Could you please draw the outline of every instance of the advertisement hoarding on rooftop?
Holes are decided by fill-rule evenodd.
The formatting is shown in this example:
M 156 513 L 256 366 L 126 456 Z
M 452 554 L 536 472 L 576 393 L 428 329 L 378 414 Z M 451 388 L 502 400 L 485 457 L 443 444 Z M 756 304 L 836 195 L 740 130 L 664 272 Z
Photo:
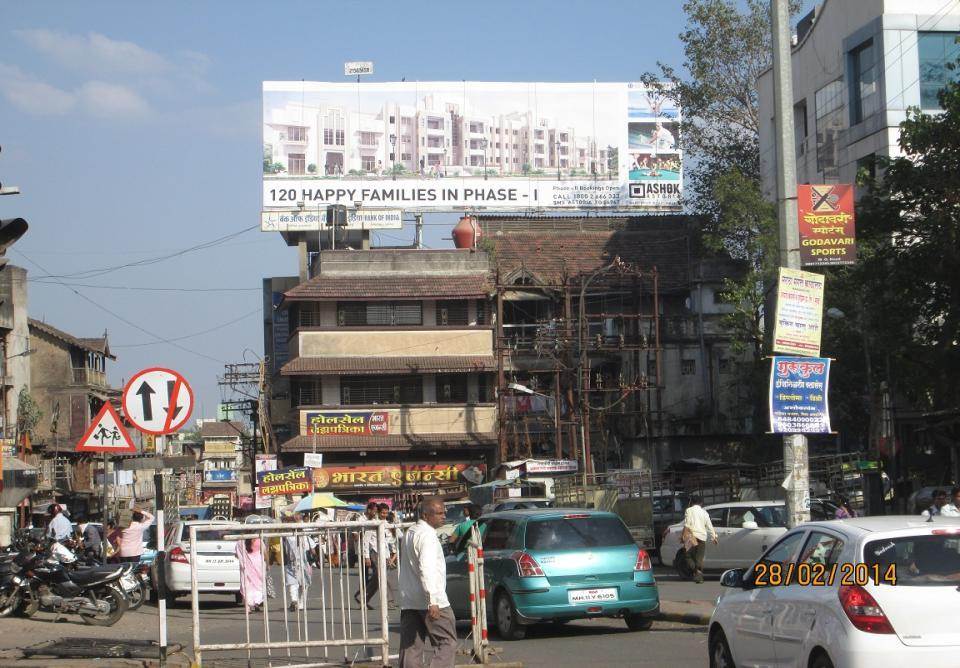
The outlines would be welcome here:
M 398 209 L 408 211 L 452 211 L 484 209 L 507 211 L 550 210 L 630 210 L 667 211 L 679 208 L 682 180 L 679 135 L 680 109 L 640 83 L 397 82 L 391 83 L 324 83 L 296 81 L 263 83 L 263 211 L 313 211 L 329 204 L 342 204 L 354 209 Z

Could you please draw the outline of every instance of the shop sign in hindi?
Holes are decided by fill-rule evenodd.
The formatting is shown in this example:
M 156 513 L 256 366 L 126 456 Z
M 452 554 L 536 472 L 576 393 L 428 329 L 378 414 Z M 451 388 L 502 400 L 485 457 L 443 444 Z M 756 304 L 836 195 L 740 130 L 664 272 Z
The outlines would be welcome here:
M 824 276 L 815 273 L 781 267 L 779 277 L 773 346 L 775 352 L 797 355 L 816 356 L 820 355 L 824 288 Z
M 306 412 L 306 435 L 329 436 L 358 436 L 385 435 L 389 434 L 389 413 L 381 411 L 351 412 L 336 411 L 332 412 L 325 411 L 321 412 Z
M 830 358 L 784 357 L 772 357 L 769 402 L 771 433 L 802 434 L 831 433 L 828 398 Z
M 308 493 L 312 491 L 312 479 L 310 475 L 310 470 L 304 467 L 290 467 L 271 471 L 257 472 L 257 493 L 263 496 L 282 496 Z
M 262 472 L 274 471 L 278 468 L 276 455 L 258 454 L 255 460 L 255 468 L 257 475 Z M 259 493 L 259 489 L 255 489 L 255 509 L 265 509 L 271 507 L 271 499 Z
M 578 462 L 574 460 L 555 459 L 549 460 L 528 460 L 523 464 L 526 474 L 548 474 L 578 472 Z
M 320 469 L 312 469 L 313 481 L 317 490 L 329 490 L 349 488 L 362 489 L 413 487 L 436 487 L 442 484 L 459 482 L 463 472 L 472 467 L 478 468 L 481 472 L 485 469 L 485 465 L 457 464 L 440 464 L 406 465 L 393 465 L 347 466 L 330 466 Z
M 856 260 L 854 201 L 853 185 L 848 184 L 825 185 L 800 184 L 798 188 L 798 209 L 801 265 L 809 266 L 852 265 Z

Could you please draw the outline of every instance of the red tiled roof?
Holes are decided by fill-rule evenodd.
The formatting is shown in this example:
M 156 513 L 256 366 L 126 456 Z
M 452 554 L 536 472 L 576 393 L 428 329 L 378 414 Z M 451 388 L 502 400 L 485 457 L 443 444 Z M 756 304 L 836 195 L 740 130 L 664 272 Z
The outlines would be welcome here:
M 394 357 L 373 356 L 369 357 L 296 357 L 281 368 L 281 375 L 296 375 L 329 374 L 339 375 L 358 374 L 458 372 L 487 371 L 496 370 L 496 359 L 492 356 L 412 356 Z
M 43 321 L 29 317 L 28 322 L 29 327 L 33 327 L 45 333 L 66 343 L 88 351 L 100 353 L 111 359 L 117 359 L 110 352 L 106 332 L 102 337 L 90 338 L 84 338 L 76 337 Z
M 295 301 L 346 299 L 363 300 L 386 299 L 458 298 L 481 297 L 493 291 L 487 273 L 475 273 L 474 274 L 408 275 L 359 274 L 355 275 L 318 275 L 286 292 L 285 299 Z
M 313 452 L 315 447 L 317 452 L 337 452 L 363 450 L 379 451 L 388 450 L 409 450 L 421 448 L 463 448 L 480 447 L 487 448 L 496 445 L 496 435 L 492 433 L 476 434 L 449 433 L 437 434 L 372 436 L 332 436 L 316 437 L 304 435 L 296 436 L 280 445 L 279 452 Z
M 643 231 L 594 231 L 584 232 L 566 231 L 558 232 L 550 231 L 510 232 L 491 237 L 495 245 L 495 261 L 503 281 L 520 270 L 528 274 L 535 280 L 547 284 L 559 284 L 564 276 L 571 277 L 596 270 L 619 256 L 621 260 L 642 270 L 648 271 L 657 268 L 660 292 L 685 290 L 689 287 L 687 232 L 681 229 L 672 230 L 660 228 Z

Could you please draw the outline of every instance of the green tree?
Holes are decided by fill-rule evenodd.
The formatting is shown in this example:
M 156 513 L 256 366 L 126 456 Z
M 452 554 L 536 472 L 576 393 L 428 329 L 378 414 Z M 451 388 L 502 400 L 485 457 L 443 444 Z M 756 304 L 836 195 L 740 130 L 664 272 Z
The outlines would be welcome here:
M 844 276 L 843 292 L 860 287 L 865 326 L 869 327 L 873 357 L 870 361 L 896 380 L 900 395 L 917 409 L 933 411 L 960 407 L 960 385 L 955 381 L 960 370 L 960 184 L 960 84 L 952 82 L 942 90 L 939 97 L 942 113 L 929 115 L 912 109 L 900 127 L 901 157 L 879 160 L 879 177 L 872 182 L 868 194 L 861 198 L 858 213 L 858 247 L 861 257 L 857 267 Z
M 641 78 L 654 95 L 679 103 L 683 110 L 680 137 L 685 157 L 692 167 L 685 172 L 684 208 L 701 219 L 703 251 L 727 254 L 742 263 L 743 273 L 725 280 L 725 298 L 735 309 L 724 321 L 736 351 L 750 350 L 753 362 L 747 368 L 744 380 L 751 393 L 755 429 L 762 431 L 765 393 L 764 323 L 767 289 L 773 282 L 778 264 L 776 210 L 763 196 L 760 171 L 758 77 L 769 65 L 771 50 L 769 2 L 758 0 L 685 0 L 683 8 L 687 18 L 687 29 L 679 35 L 684 47 L 684 61 L 680 71 L 661 63 L 659 73 L 647 73 Z
M 20 434 L 32 432 L 40 421 L 43 415 L 43 411 L 32 397 L 25 386 L 21 388 L 18 396 L 17 411 L 17 429 Z

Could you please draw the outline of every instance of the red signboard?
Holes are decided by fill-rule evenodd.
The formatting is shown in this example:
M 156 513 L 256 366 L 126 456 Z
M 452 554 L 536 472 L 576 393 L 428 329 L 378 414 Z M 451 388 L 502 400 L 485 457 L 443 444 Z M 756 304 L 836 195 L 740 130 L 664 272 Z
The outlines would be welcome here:
M 475 468 L 482 473 L 485 469 L 484 464 L 425 464 L 421 465 L 405 464 L 387 464 L 383 465 L 351 466 L 330 466 L 322 468 L 312 469 L 314 485 L 318 491 L 341 489 L 367 489 L 413 487 L 435 487 L 445 484 L 460 482 L 463 472 L 471 468 Z
M 845 265 L 856 264 L 854 201 L 853 186 L 849 184 L 829 185 L 818 185 L 800 184 L 798 188 L 798 208 L 801 264 L 805 266 Z
M 347 411 L 323 411 L 319 412 L 307 412 L 306 417 L 306 435 L 331 436 L 358 436 L 385 435 L 389 434 L 389 414 L 382 411 L 365 411 L 361 412 Z

